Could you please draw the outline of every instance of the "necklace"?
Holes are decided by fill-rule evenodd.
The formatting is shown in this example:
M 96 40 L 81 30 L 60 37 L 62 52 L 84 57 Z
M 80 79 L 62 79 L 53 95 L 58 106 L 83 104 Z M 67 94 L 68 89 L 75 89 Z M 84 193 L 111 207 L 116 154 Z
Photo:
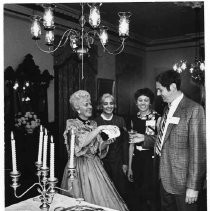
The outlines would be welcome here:
M 148 117 L 151 113 L 151 111 L 147 112 L 147 114 L 143 114 L 145 115 L 141 114 L 140 110 L 137 114 L 137 117 L 143 120 L 149 119 L 148 118 Z
M 113 113 L 108 119 L 102 112 L 101 116 L 103 120 L 111 120 L 113 117 Z
M 90 120 L 85 120 L 81 119 L 78 115 L 77 119 L 81 121 L 82 122 L 84 123 L 82 124 L 89 125 L 90 125 Z

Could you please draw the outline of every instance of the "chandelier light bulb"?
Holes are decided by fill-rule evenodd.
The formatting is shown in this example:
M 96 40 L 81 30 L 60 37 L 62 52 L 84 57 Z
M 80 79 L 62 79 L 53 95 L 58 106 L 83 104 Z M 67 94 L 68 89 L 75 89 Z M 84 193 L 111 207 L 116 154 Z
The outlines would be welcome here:
M 53 7 L 53 5 L 45 5 L 43 6 L 44 8 L 43 23 L 45 31 L 46 30 L 51 30 L 55 28 L 54 23 Z
M 131 13 L 129 12 L 119 12 L 118 14 L 120 18 L 119 23 L 119 36 L 122 37 L 128 37 L 129 35 L 129 21 L 130 23 L 129 19 L 131 15 Z
M 93 5 L 94 6 L 90 6 L 89 22 L 92 27 L 95 28 L 96 28 L 100 25 L 101 21 L 99 6 Z
M 28 101 L 30 101 L 30 99 L 31 98 L 27 97 L 25 99 L 26 103 Z
M 205 70 L 205 66 L 204 62 L 201 62 L 200 65 L 200 70 L 203 71 Z
M 46 45 L 51 46 L 53 45 L 54 39 L 54 35 L 53 31 L 46 31 L 45 39 Z
M 19 86 L 18 82 L 16 81 L 13 87 L 14 91 L 15 89 L 16 91 Z
M 192 66 L 189 70 L 191 74 L 193 73 L 194 69 Z
M 32 39 L 35 40 L 39 40 L 41 35 L 41 30 L 40 21 L 41 17 L 37 16 L 33 16 L 32 18 L 31 31 Z
M 181 64 L 181 69 L 184 70 L 186 69 L 187 65 L 186 66 L 186 61 L 182 61 Z
M 108 31 L 107 27 L 104 27 L 104 26 L 100 28 L 100 32 L 99 37 L 102 44 L 104 46 L 107 44 L 108 40 L 108 36 L 107 29 Z
M 177 68 L 177 64 L 174 64 L 173 66 L 173 70 L 176 71 L 177 71 L 178 67 Z
M 29 87 L 29 83 L 28 80 L 25 84 L 26 87 Z

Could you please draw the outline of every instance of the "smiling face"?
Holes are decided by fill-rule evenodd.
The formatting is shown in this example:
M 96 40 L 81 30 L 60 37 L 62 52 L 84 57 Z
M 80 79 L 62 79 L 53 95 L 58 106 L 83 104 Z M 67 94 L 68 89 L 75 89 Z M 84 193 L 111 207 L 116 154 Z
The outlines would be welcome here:
M 174 91 L 173 87 L 173 83 L 171 86 L 170 84 L 170 90 L 167 90 L 167 88 L 162 86 L 159 82 L 156 82 L 156 88 L 158 97 L 159 96 L 161 96 L 162 100 L 167 103 L 171 103 L 173 100 L 173 89 Z
M 105 115 L 109 115 L 113 113 L 114 109 L 114 102 L 112 98 L 111 97 L 108 97 L 104 98 L 104 99 L 102 103 L 102 106 L 103 112 Z
M 78 111 L 79 115 L 80 118 L 86 120 L 90 117 L 92 116 L 92 107 L 91 100 L 89 99 L 84 99 L 86 100 L 81 100 L 80 102 Z
M 137 99 L 136 104 L 139 110 L 139 111 L 144 112 L 148 111 L 150 107 L 150 98 L 144 95 L 140 95 Z

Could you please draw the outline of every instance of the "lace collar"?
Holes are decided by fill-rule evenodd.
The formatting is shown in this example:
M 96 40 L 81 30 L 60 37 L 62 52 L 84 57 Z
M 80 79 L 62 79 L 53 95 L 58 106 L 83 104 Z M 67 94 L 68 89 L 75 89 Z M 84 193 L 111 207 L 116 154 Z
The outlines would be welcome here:
M 112 120 L 113 116 L 113 115 L 112 113 L 111 117 L 107 118 L 102 112 L 101 115 L 102 119 L 108 121 Z

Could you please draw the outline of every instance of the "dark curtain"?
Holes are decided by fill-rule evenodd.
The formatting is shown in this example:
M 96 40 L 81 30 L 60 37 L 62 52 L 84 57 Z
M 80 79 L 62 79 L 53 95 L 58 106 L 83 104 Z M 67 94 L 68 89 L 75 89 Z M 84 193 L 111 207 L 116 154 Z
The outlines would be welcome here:
M 95 49 L 91 50 L 89 58 L 87 55 L 84 59 L 84 78 L 82 78 L 82 66 L 81 61 L 78 57 L 77 54 L 73 53 L 69 46 L 67 46 L 61 49 L 60 48 L 54 55 L 55 88 L 55 122 L 57 133 L 57 146 L 58 146 L 56 154 L 57 154 L 57 158 L 58 164 L 56 165 L 58 169 L 57 169 L 59 181 L 62 179 L 63 171 L 68 158 L 66 148 L 64 144 L 63 132 L 64 132 L 66 125 L 66 120 L 70 118 L 75 118 L 75 113 L 71 108 L 69 102 L 70 95 L 79 89 L 83 89 L 88 91 L 91 95 L 93 103 L 94 104 L 96 100 L 96 84 L 97 62 L 97 58 L 94 53 L 95 53 Z
M 136 111 L 136 106 L 134 101 L 134 97 L 133 97 L 136 90 L 142 87 L 144 82 L 143 65 L 143 58 L 135 55 L 133 55 L 126 53 L 122 53 L 116 56 L 116 85 L 117 107 L 117 111 L 118 115 L 124 116 L 125 119 L 129 116 L 134 114 Z

